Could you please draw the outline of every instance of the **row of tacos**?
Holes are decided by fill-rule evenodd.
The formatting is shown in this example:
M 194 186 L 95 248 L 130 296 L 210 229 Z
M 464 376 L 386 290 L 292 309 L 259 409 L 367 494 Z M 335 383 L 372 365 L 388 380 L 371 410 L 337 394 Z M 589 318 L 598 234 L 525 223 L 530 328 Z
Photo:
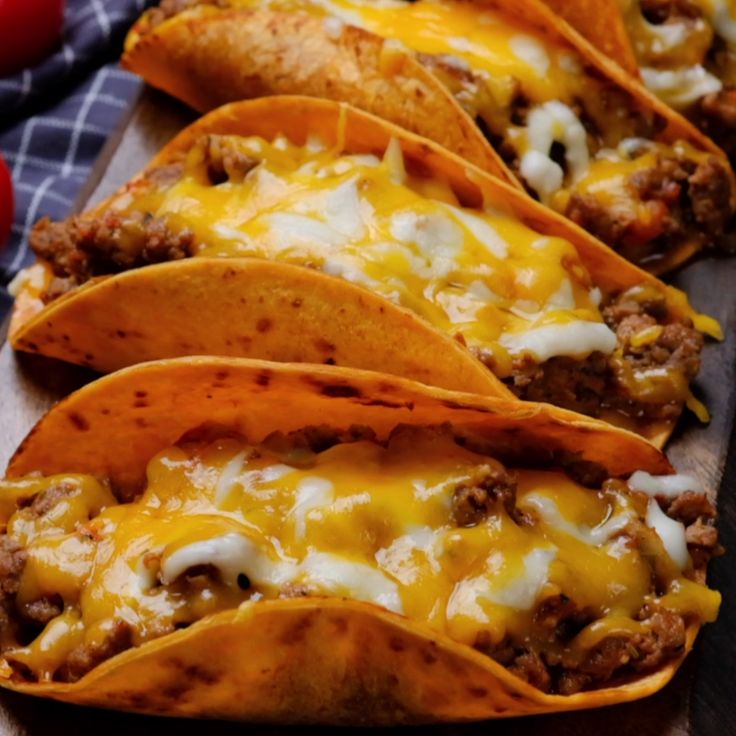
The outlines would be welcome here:
M 130 30 L 123 64 L 207 114 L 180 133 L 132 180 L 95 207 L 60 222 L 41 220 L 30 237 L 38 261 L 18 277 L 9 337 L 13 347 L 110 373 L 62 401 L 41 420 L 12 458 L 2 485 L 0 552 L 0 686 L 70 702 L 157 714 L 280 722 L 379 724 L 473 720 L 586 708 L 637 699 L 664 687 L 692 646 L 700 625 L 716 618 L 720 596 L 705 585 L 706 562 L 719 551 L 712 496 L 691 477 L 676 474 L 660 450 L 685 406 L 708 419 L 692 390 L 705 337 L 721 338 L 720 326 L 656 276 L 726 237 L 736 200 L 729 160 L 707 137 L 649 93 L 540 1 L 164 0 Z

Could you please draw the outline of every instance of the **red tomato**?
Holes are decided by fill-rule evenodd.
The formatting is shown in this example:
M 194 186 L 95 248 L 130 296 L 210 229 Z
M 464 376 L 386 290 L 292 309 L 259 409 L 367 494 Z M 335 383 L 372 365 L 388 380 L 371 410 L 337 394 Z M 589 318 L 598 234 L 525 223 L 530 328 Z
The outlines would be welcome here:
M 64 0 L 0 0 L 0 77 L 9 76 L 41 61 L 52 52 L 58 45 L 63 25 L 63 16 Z
M 9 235 L 14 213 L 14 200 L 12 183 L 9 170 L 0 156 L 0 249 L 6 244 Z

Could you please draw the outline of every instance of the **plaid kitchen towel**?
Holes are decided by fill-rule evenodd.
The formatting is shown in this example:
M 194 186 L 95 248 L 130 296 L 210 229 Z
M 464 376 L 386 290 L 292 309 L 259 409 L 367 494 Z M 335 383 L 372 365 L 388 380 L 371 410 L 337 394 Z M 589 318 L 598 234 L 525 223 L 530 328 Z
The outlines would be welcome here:
M 57 219 L 67 215 L 103 144 L 134 97 L 140 83 L 138 79 L 116 66 L 125 33 L 136 18 L 152 0 L 67 0 L 63 41 L 59 50 L 40 65 L 9 78 L 0 79 L 0 151 L 12 173 L 16 204 L 15 217 L 9 244 L 0 254 L 0 319 L 7 313 L 11 302 L 5 288 L 15 274 L 33 259 L 26 240 L 29 229 L 42 215 Z

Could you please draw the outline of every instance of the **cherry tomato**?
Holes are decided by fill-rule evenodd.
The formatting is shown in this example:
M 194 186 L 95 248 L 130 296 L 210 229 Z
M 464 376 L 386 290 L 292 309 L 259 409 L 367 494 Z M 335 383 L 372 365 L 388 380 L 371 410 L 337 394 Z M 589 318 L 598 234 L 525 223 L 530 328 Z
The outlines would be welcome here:
M 63 16 L 64 0 L 0 0 L 0 77 L 9 76 L 41 61 L 54 51 L 59 42 L 63 25 Z
M 1 156 L 0 159 L 0 248 L 4 247 L 9 236 L 14 214 L 14 200 L 12 183 L 10 173 Z

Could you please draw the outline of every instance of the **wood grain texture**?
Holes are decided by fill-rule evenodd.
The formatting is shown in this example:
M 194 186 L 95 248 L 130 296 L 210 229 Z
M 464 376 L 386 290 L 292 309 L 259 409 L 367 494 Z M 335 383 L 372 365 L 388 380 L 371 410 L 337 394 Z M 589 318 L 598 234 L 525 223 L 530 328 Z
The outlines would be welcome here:
M 421 729 L 421 733 L 454 736 L 490 734 L 501 736 L 715 736 L 736 733 L 736 700 L 733 695 L 736 678 L 736 570 L 728 556 L 713 563 L 711 582 L 724 593 L 724 606 L 718 622 L 705 628 L 694 653 L 671 684 L 660 693 L 641 702 L 594 711 L 461 726 L 441 726 Z M 736 484 L 736 444 L 732 436 L 736 409 L 736 393 L 733 389 L 736 370 L 736 262 L 711 259 L 691 265 L 679 276 L 677 284 L 689 290 L 695 306 L 721 319 L 727 335 L 726 343 L 707 345 L 699 384 L 702 397 L 713 411 L 713 421 L 705 428 L 686 417 L 670 446 L 669 456 L 680 470 L 694 474 L 714 492 L 719 489 L 720 530 L 725 544 L 736 550 L 736 500 L 730 487 Z M 256 736 L 323 733 L 325 729 L 246 726 L 239 724 L 162 719 L 74 707 L 3 692 L 0 696 L 0 734 L 11 736 L 58 736 L 62 734 L 160 734 L 224 736 L 247 733 Z M 42 413 L 58 399 L 94 376 L 75 367 L 34 356 L 15 356 L 6 344 L 0 350 L 0 461 L 3 468 L 17 445 Z M 135 109 L 121 138 L 111 141 L 79 203 L 79 208 L 100 200 L 135 173 L 177 131 L 192 119 L 192 114 L 164 96 L 146 90 Z M 333 729 L 329 732 L 342 735 L 352 729 Z

